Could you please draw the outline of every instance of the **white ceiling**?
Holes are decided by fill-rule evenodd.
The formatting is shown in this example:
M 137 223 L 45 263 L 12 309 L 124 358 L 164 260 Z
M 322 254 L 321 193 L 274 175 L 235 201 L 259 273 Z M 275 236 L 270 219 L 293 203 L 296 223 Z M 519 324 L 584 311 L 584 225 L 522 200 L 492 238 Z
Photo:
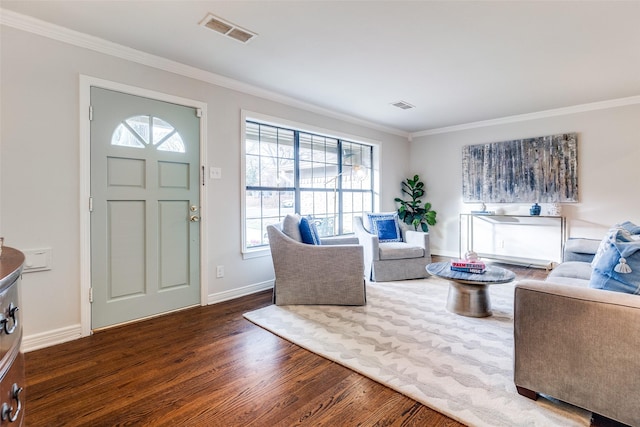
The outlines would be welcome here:
M 411 133 L 510 116 L 640 95 L 640 0 L 620 1 L 306 1 L 121 1 L 82 0 L 64 1 L 0 0 L 0 7 L 208 71 L 379 125 Z M 245 45 L 198 25 L 209 12 L 259 35 Z M 411 110 L 401 110 L 389 104 L 401 100 L 417 106 Z

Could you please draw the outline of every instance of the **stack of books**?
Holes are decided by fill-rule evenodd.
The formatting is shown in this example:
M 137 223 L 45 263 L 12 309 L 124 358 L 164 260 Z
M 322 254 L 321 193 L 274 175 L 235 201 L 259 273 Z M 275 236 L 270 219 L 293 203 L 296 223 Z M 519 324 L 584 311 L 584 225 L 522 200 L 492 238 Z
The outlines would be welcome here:
M 456 271 L 477 274 L 481 274 L 485 272 L 486 266 L 484 262 L 480 260 L 459 260 L 455 261 L 451 261 L 451 270 Z

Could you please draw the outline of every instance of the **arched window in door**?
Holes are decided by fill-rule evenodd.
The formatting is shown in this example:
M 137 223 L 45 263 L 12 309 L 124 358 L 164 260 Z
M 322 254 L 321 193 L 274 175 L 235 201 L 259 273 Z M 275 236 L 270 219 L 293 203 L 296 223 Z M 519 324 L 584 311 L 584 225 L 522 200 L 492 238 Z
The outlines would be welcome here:
M 145 148 L 149 146 L 154 147 L 159 151 L 163 151 L 179 153 L 185 153 L 185 145 L 182 138 L 174 127 L 167 122 L 157 117 L 146 115 L 141 115 L 126 119 L 118 125 L 112 136 L 111 145 L 135 148 Z

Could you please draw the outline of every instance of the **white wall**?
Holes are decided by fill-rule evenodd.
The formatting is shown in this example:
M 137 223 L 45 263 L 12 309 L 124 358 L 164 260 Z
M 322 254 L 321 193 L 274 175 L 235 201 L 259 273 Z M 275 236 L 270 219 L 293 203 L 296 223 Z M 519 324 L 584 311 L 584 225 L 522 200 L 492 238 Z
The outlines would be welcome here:
M 6 236 L 6 244 L 23 250 L 50 247 L 53 254 L 52 270 L 25 274 L 23 278 L 22 303 L 26 348 L 77 337 L 80 326 L 80 265 L 79 192 L 79 75 L 85 75 L 181 97 L 206 102 L 208 111 L 207 166 L 222 167 L 222 179 L 207 181 L 208 208 L 203 211 L 203 221 L 208 222 L 208 234 L 205 238 L 209 251 L 208 271 L 210 282 L 206 284 L 211 302 L 268 285 L 273 278 L 270 256 L 244 260 L 241 254 L 240 181 L 241 143 L 241 110 L 245 109 L 379 142 L 382 156 L 381 205 L 382 210 L 395 210 L 393 199 L 400 194 L 399 183 L 408 173 L 409 144 L 406 138 L 289 106 L 68 44 L 9 27 L 3 26 L 1 60 L 1 118 L 0 235 Z M 225 278 L 215 279 L 215 265 L 225 265 Z
M 640 224 L 640 198 L 635 195 L 635 188 L 640 176 L 638 166 L 640 155 L 640 104 L 623 106 L 557 116 L 417 137 L 411 144 L 411 169 L 422 175 L 427 187 L 427 200 L 431 201 L 438 214 L 438 224 L 431 229 L 432 251 L 437 254 L 458 256 L 458 213 L 480 209 L 479 204 L 462 204 L 462 187 L 461 154 L 463 145 L 497 142 L 522 138 L 573 132 L 578 132 L 578 171 L 579 203 L 562 205 L 562 214 L 567 217 L 569 237 L 584 237 L 601 238 L 608 227 L 618 222 L 629 220 Z M 486 206 L 488 210 L 502 209 L 507 213 L 528 213 L 529 205 L 494 204 Z

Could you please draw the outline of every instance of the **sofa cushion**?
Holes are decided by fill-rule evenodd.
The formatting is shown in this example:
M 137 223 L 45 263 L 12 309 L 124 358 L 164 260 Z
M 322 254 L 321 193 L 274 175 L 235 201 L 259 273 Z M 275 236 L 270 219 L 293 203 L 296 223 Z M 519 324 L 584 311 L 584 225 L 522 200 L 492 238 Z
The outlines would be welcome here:
M 320 245 L 321 243 L 320 237 L 315 223 L 311 222 L 308 218 L 304 217 L 300 219 L 299 229 L 301 236 L 302 242 L 306 244 Z
M 386 260 L 403 259 L 424 257 L 424 249 L 420 247 L 411 245 L 403 242 L 387 242 L 379 244 L 379 256 L 380 260 Z
M 593 259 L 595 254 L 599 248 L 600 240 L 584 238 L 569 238 L 565 243 L 563 253 L 563 262 L 572 261 L 581 261 L 590 263 Z
M 607 236 L 607 241 L 601 255 L 595 263 L 591 277 L 590 283 L 590 287 L 594 288 L 634 294 L 640 294 L 640 242 L 637 237 L 632 235 L 624 228 L 610 230 Z
M 546 279 L 552 284 L 559 284 L 576 287 L 588 288 L 590 283 L 590 279 L 586 279 L 566 277 L 561 277 L 557 276 L 555 277 Z
M 282 230 L 284 234 L 293 239 L 299 242 L 302 242 L 302 237 L 300 231 L 300 216 L 292 214 L 285 215 L 282 225 Z
M 392 213 L 369 213 L 367 214 L 369 221 L 369 229 L 371 233 L 378 236 L 380 242 L 402 242 L 402 235 L 399 224 L 397 211 Z
M 589 262 L 571 261 L 566 261 L 555 267 L 548 275 L 548 279 L 555 281 L 555 279 L 560 278 L 582 279 L 583 280 L 589 281 L 592 274 L 592 268 Z

